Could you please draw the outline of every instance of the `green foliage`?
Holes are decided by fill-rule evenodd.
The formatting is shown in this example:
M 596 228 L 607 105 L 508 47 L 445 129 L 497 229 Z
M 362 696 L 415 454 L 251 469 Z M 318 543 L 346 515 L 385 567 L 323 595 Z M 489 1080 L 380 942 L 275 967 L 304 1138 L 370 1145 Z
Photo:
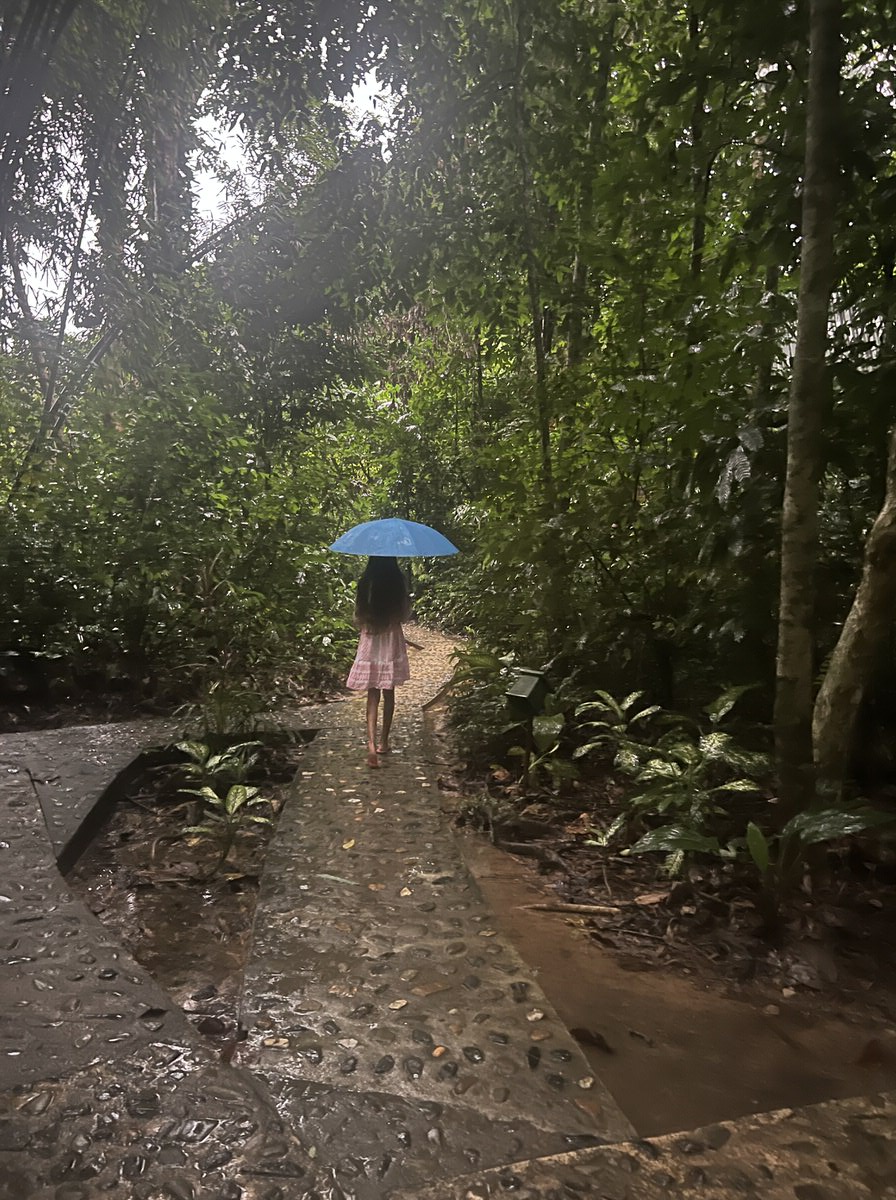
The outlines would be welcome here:
M 677 876 L 690 855 L 752 862 L 761 881 L 760 908 L 769 925 L 777 920 L 781 906 L 810 866 L 810 848 L 893 823 L 890 815 L 862 806 L 830 808 L 807 811 L 792 817 L 779 832 L 765 833 L 755 820 L 744 821 L 730 803 L 738 793 L 758 795 L 769 765 L 765 755 L 743 749 L 731 735 L 717 728 L 750 687 L 728 689 L 703 708 L 712 727 L 708 732 L 652 707 L 635 713 L 642 696 L 635 692 L 618 702 L 606 691 L 576 709 L 577 715 L 598 711 L 599 720 L 580 723 L 579 730 L 585 736 L 596 727 L 599 736 L 579 747 L 573 757 L 613 749 L 616 769 L 632 780 L 632 789 L 623 798 L 619 814 L 604 831 L 588 839 L 587 844 L 603 846 L 622 839 L 622 854 L 664 853 L 664 872 Z M 637 737 L 631 727 L 654 716 L 668 727 L 653 742 Z
M 222 751 L 215 751 L 206 743 L 186 740 L 176 743 L 176 748 L 186 756 L 186 761 L 179 764 L 177 768 L 178 774 L 202 787 L 217 782 L 242 783 L 258 761 L 258 749 L 262 744 L 259 740 L 227 745 Z
M 565 720 L 562 713 L 553 713 L 549 711 L 535 716 L 532 721 L 533 741 L 536 748 L 540 754 L 545 755 L 553 752 L 559 747 L 560 737 L 565 725 Z M 547 707 L 550 707 L 551 696 L 547 696 Z
M 0 534 L 0 548 L 13 568 L 0 581 L 0 643 L 62 652 L 82 670 L 147 679 L 146 688 L 165 694 L 197 694 L 204 709 L 198 732 L 248 729 L 264 704 L 254 692 L 269 691 L 272 673 L 289 674 L 299 685 L 314 686 L 343 669 L 355 636 L 350 624 L 352 600 L 346 564 L 324 550 L 334 528 L 320 510 L 345 486 L 335 465 L 325 469 L 310 439 L 284 446 L 266 466 L 255 441 L 240 431 L 238 421 L 221 413 L 213 396 L 170 391 L 166 396 L 148 395 L 136 411 L 128 412 L 123 398 L 109 393 L 94 400 L 77 439 L 15 494 Z
M 623 739 L 616 730 L 639 698 L 636 694 L 617 704 L 609 695 L 599 701 L 615 723 L 611 731 L 618 744 L 614 766 L 633 782 L 622 803 L 622 811 L 596 843 L 605 844 L 624 831 L 628 838 L 658 818 L 666 822 L 658 828 L 651 828 L 623 851 L 632 855 L 660 850 L 668 852 L 665 868 L 670 875 L 679 873 L 689 852 L 721 853 L 719 841 L 709 830 L 723 818 L 728 818 L 731 797 L 739 793 L 757 794 L 762 790 L 759 781 L 768 771 L 768 761 L 765 755 L 743 749 L 731 735 L 713 727 L 708 733 L 669 715 L 665 722 L 672 725 L 653 742 L 636 741 L 629 733 Z M 703 709 L 715 727 L 729 714 L 746 687 L 729 689 Z M 644 719 L 644 711 L 630 720 Z
M 711 834 L 698 830 L 689 822 L 666 825 L 648 832 L 624 853 L 633 854 L 663 852 L 667 855 L 666 866 L 671 874 L 679 870 L 686 854 L 699 854 L 731 861 L 735 859 L 750 862 L 756 870 L 760 884 L 759 909 L 770 929 L 778 921 L 782 907 L 807 872 L 812 869 L 811 852 L 813 847 L 893 824 L 893 818 L 890 814 L 860 806 L 805 811 L 790 819 L 779 832 L 765 833 L 754 820 L 748 822 L 743 835 L 723 841 Z
M 632 846 L 622 852 L 632 854 L 660 851 L 667 852 L 668 856 L 665 866 L 667 873 L 673 875 L 679 873 L 686 854 L 691 853 L 711 854 L 726 856 L 716 837 L 700 832 L 689 823 L 683 824 L 672 824 L 650 831 L 644 835 Z M 729 850 L 728 857 L 733 856 Z
M 52 5 L 45 22 L 31 22 L 20 4 L 0 17 L 0 41 L 41 62 L 41 88 L 10 59 L 9 98 L 20 117 L 1 134 L 0 207 L 9 217 L 0 280 L 3 368 L 0 374 L 0 494 L 9 505 L 0 535 L 0 553 L 12 568 L 0 584 L 0 644 L 60 651 L 92 686 L 123 679 L 140 698 L 167 704 L 191 691 L 205 697 L 204 729 L 251 728 L 251 714 L 223 695 L 227 684 L 213 667 L 227 659 L 227 678 L 266 692 L 286 676 L 296 691 L 332 682 L 350 656 L 348 571 L 323 550 L 358 496 L 320 427 L 343 414 L 339 388 L 362 377 L 366 362 L 359 339 L 347 336 L 336 294 L 354 268 L 330 216 L 340 178 L 334 148 L 347 123 L 326 96 L 331 84 L 344 96 L 376 45 L 371 8 L 335 11 L 309 26 L 300 42 L 248 45 L 244 37 L 288 20 L 281 4 L 200 5 L 188 0 L 159 23 L 145 4 Z M 195 172 L 216 161 L 207 119 L 212 110 L 233 116 L 268 169 L 275 128 L 279 174 L 263 197 L 244 169 L 227 172 L 234 217 L 208 239 L 198 228 L 191 192 Z M 45 304 L 29 283 L 43 271 L 50 284 Z M 249 77 L 241 70 L 242 55 L 252 55 Z
M 550 693 L 545 700 L 546 711 L 533 717 L 531 725 L 532 753 L 524 746 L 517 744 L 509 748 L 508 755 L 524 759 L 524 784 L 528 784 L 533 776 L 537 778 L 540 772 L 547 776 L 554 788 L 579 777 L 575 766 L 562 752 L 562 736 L 567 723 L 563 712 L 554 711 L 554 698 Z
M 8 506 L 0 531 L 0 644 L 63 653 L 84 676 L 122 679 L 163 705 L 191 698 L 194 731 L 253 729 L 264 697 L 333 684 L 352 658 L 351 566 L 322 549 L 348 524 L 393 512 L 439 525 L 465 550 L 455 561 L 414 564 L 417 612 L 473 636 L 494 658 L 459 670 L 452 711 L 462 750 L 475 765 L 505 754 L 520 735 L 507 727 L 503 697 L 512 663 L 549 663 L 563 725 L 539 725 L 538 767 L 556 774 L 612 754 L 646 797 L 680 825 L 723 806 L 737 781 L 752 780 L 730 739 L 681 729 L 642 753 L 657 706 L 696 714 L 724 677 L 760 680 L 742 706 L 767 721 L 773 684 L 784 420 L 799 273 L 798 204 L 805 125 L 806 6 L 619 4 L 317 4 L 307 22 L 280 0 L 175 5 L 160 25 L 148 5 L 59 5 L 25 30 L 44 69 L 37 91 L 10 61 L 9 102 L 21 117 L 3 133 L 0 205 L 9 218 L 0 277 L 0 491 Z M 837 298 L 827 365 L 831 388 L 821 495 L 817 649 L 823 662 L 851 597 L 863 534 L 880 495 L 891 392 L 892 253 L 884 235 L 895 215 L 891 13 L 855 5 L 846 27 Z M 246 137 L 247 160 L 226 172 L 233 220 L 204 240 L 190 199 L 196 171 L 216 159 L 205 118 L 215 112 Z M 338 103 L 372 63 L 392 96 L 354 129 Z M 0 16 L 0 43 L 15 46 L 26 4 Z M 59 287 L 42 308 L 29 281 L 44 267 Z
M 660 705 L 648 705 L 641 709 L 644 692 L 634 692 L 617 702 L 609 692 L 598 690 L 595 694 L 595 699 L 578 705 L 575 710 L 576 718 L 590 712 L 601 714 L 595 719 L 578 723 L 576 736 L 586 738 L 583 744 L 578 745 L 573 753 L 573 759 L 581 758 L 597 750 L 613 759 L 625 748 L 634 748 L 640 744 L 636 739 L 636 727 L 662 711 Z
M 684 730 L 678 729 L 663 735 L 653 746 L 635 748 L 630 744 L 622 748 L 614 764 L 634 781 L 635 789 L 629 800 L 633 807 L 662 815 L 671 809 L 687 811 L 697 821 L 701 814 L 722 812 L 717 798 L 724 793 L 760 791 L 756 781 L 748 777 L 724 778 L 730 774 L 748 770 L 760 773 L 768 769 L 767 758 L 743 751 L 728 734 L 713 732 L 695 738 Z
M 181 718 L 187 727 L 198 731 L 200 735 L 231 735 L 255 731 L 259 728 L 263 712 L 269 707 L 269 701 L 260 692 L 246 685 L 236 685 L 224 679 L 217 679 L 210 684 L 200 700 L 180 707 L 175 714 Z
M 485 765 L 508 750 L 507 733 L 517 732 L 516 723 L 508 725 L 505 693 L 510 684 L 512 660 L 472 646 L 458 648 L 454 653 L 457 665 L 450 684 L 450 719 L 457 743 L 465 758 L 473 764 Z
M 815 846 L 839 840 L 849 836 L 894 824 L 892 815 L 860 805 L 811 810 L 796 814 L 777 832 L 767 834 L 754 822 L 748 822 L 743 840 L 749 860 L 755 867 L 760 879 L 762 911 L 767 920 L 775 921 L 783 903 L 810 867 L 810 849 Z
M 219 851 L 219 858 L 216 869 L 220 868 L 229 855 L 239 834 L 249 825 L 272 825 L 272 817 L 251 811 L 259 807 L 270 804 L 270 800 L 259 795 L 260 789 L 242 784 L 233 784 L 223 796 L 209 786 L 185 790 L 203 799 L 205 805 L 202 820 L 183 829 L 183 834 L 207 838 L 216 843 Z

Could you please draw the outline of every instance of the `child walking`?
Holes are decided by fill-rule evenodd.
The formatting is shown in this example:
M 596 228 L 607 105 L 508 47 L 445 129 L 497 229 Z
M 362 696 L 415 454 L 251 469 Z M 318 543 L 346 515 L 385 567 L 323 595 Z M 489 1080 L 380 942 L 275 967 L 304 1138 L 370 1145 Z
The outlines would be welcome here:
M 347 680 L 348 689 L 367 690 L 366 726 L 367 730 L 367 765 L 373 768 L 379 767 L 379 755 L 390 752 L 389 739 L 394 713 L 395 686 L 405 682 L 411 677 L 402 623 L 410 617 L 410 601 L 406 579 L 395 557 L 370 557 L 357 586 L 354 620 L 360 631 L 358 650 Z M 379 706 L 381 693 L 383 702 L 382 733 L 377 736 Z

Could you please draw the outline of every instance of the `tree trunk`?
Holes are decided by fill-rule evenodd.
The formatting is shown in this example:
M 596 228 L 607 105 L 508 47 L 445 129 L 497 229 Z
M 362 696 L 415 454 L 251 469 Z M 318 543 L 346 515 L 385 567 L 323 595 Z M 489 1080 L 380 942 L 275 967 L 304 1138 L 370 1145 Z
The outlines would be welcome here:
M 814 797 L 812 726 L 814 575 L 817 551 L 818 503 L 822 419 L 827 381 L 825 359 L 830 300 L 834 281 L 833 237 L 836 196 L 842 0 L 810 0 L 810 60 L 807 101 L 805 167 L 802 203 L 802 237 L 797 334 L 789 404 L 787 461 L 782 523 L 781 576 L 774 725 L 782 820 L 807 806 Z
M 690 260 L 690 275 L 693 282 L 698 283 L 702 277 L 706 234 L 707 209 L 712 169 L 712 156 L 707 154 L 703 145 L 703 137 L 706 118 L 705 106 L 709 80 L 704 69 L 696 78 L 694 100 L 692 108 L 691 125 L 693 217 L 692 222 L 692 240 Z M 699 61 L 701 28 L 698 15 L 692 8 L 688 14 L 689 38 L 695 61 Z M 689 337 L 689 345 L 694 343 Z
M 566 325 L 567 347 L 567 366 L 574 367 L 584 359 L 586 347 L 585 331 L 589 269 L 587 243 L 593 232 L 594 214 L 594 181 L 597 168 L 596 157 L 603 142 L 609 84 L 615 44 L 615 34 L 618 11 L 615 5 L 611 5 L 599 35 L 599 54 L 592 105 L 587 136 L 588 159 L 578 201 L 578 248 L 573 265 L 569 307 Z
M 875 663 L 892 628 L 896 603 L 896 430 L 896 425 L 890 430 L 885 500 L 866 542 L 862 577 L 815 703 L 813 719 L 813 738 L 817 775 L 825 791 L 838 796 L 846 773 L 857 711 Z
M 523 69 L 527 53 L 528 32 L 522 14 L 517 12 L 515 21 L 516 55 L 512 115 L 513 133 L 517 148 L 521 187 L 520 204 L 520 221 L 535 368 L 535 405 L 540 456 L 540 470 L 543 494 L 548 511 L 553 514 L 555 507 L 555 492 L 552 461 L 550 400 L 547 377 L 547 357 L 545 337 L 545 311 L 541 295 L 541 272 L 536 254 L 534 225 L 532 211 L 535 189 L 526 140 L 528 122 L 524 97 Z
M 537 511 L 539 526 L 533 542 L 534 556 L 540 572 L 540 600 L 546 640 L 552 658 L 558 651 L 567 626 L 568 605 L 567 570 L 563 541 L 553 524 L 558 514 L 558 497 L 553 463 L 552 426 L 554 416 L 548 378 L 548 365 L 552 316 L 543 302 L 542 287 L 543 270 L 538 259 L 535 224 L 536 190 L 528 149 L 529 117 L 525 100 L 524 68 L 530 49 L 531 30 L 519 4 L 514 13 L 516 48 L 511 118 L 520 174 L 520 230 L 525 270 L 535 371 L 534 393 L 539 451 L 540 501 Z
M 192 237 L 193 211 L 189 157 L 193 136 L 190 124 L 205 77 L 190 61 L 189 52 L 178 46 L 176 64 L 148 61 L 146 68 L 149 84 L 144 101 L 146 113 L 144 127 L 146 161 L 145 184 L 147 218 L 151 232 L 146 244 L 145 257 L 149 279 L 153 281 L 181 276 L 189 261 Z M 160 46 L 156 53 L 160 59 L 166 49 Z M 175 49 L 168 47 L 168 53 L 173 55 Z

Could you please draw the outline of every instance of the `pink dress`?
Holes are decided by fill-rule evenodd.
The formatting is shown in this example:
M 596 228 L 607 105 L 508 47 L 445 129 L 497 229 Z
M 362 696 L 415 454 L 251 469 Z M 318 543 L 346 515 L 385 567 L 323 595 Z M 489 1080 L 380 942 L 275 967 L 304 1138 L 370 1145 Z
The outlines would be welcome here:
M 366 690 L 370 688 L 391 689 L 411 678 L 407 650 L 401 623 L 397 623 L 382 631 L 373 633 L 362 629 L 355 659 L 347 679 L 347 688 L 355 690 Z

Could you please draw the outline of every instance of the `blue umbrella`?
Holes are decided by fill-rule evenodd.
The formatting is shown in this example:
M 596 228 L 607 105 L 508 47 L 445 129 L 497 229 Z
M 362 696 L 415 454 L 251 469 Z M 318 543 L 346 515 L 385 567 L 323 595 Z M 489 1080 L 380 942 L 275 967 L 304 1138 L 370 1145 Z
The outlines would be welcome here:
M 448 556 L 458 553 L 458 549 L 438 531 L 426 525 L 404 519 L 390 518 L 365 522 L 355 526 L 336 540 L 329 548 L 343 554 L 370 556 L 421 557 Z

